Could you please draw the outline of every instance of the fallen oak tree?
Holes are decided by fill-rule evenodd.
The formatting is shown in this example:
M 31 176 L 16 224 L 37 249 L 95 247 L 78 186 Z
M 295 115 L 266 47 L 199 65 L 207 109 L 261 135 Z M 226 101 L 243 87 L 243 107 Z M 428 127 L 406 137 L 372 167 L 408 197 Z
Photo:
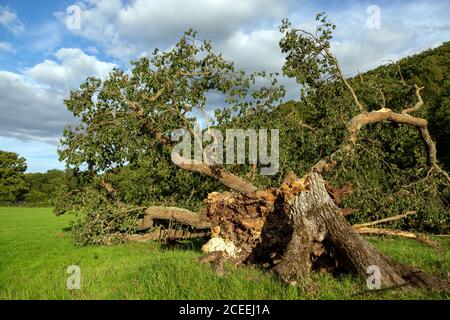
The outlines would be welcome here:
M 335 167 L 337 158 L 351 155 L 359 131 L 365 125 L 385 121 L 418 126 L 427 145 L 432 168 L 440 174 L 449 177 L 437 164 L 435 146 L 428 133 L 426 120 L 409 116 L 410 109 L 402 113 L 396 113 L 386 108 L 369 112 L 358 99 L 354 91 L 343 75 L 336 60 L 329 51 L 327 23 L 322 37 L 308 33 L 305 39 L 298 30 L 290 29 L 285 36 L 290 42 L 284 42 L 283 48 L 288 52 L 302 49 L 301 44 L 312 49 L 306 53 L 288 55 L 287 64 L 297 61 L 295 65 L 319 65 L 334 66 L 333 71 L 351 92 L 355 104 L 361 112 L 348 121 L 348 137 L 337 151 L 317 162 L 305 176 L 299 179 L 293 174 L 288 175 L 280 187 L 260 190 L 250 182 L 218 165 L 213 165 L 186 159 L 179 159 L 174 163 L 184 170 L 205 175 L 216 180 L 233 191 L 209 194 L 206 200 L 206 208 L 199 214 L 181 208 L 154 206 L 148 208 L 136 227 L 138 231 L 151 230 L 154 220 L 173 220 L 196 229 L 187 236 L 205 236 L 210 229 L 211 240 L 203 247 L 209 254 L 201 260 L 213 262 L 219 271 L 224 260 L 228 259 L 238 263 L 259 263 L 272 268 L 287 283 L 295 284 L 313 270 L 323 270 L 332 273 L 342 270 L 366 277 L 367 267 L 376 266 L 380 269 L 382 287 L 418 286 L 448 291 L 448 282 L 400 264 L 382 254 L 358 234 L 369 231 L 365 226 L 354 227 L 348 223 L 328 192 L 322 175 Z M 189 130 L 192 123 L 185 117 L 195 104 L 204 109 L 204 93 L 212 88 L 228 92 L 242 87 L 245 94 L 251 80 L 233 72 L 228 64 L 207 50 L 207 56 L 181 72 L 175 62 L 190 61 L 197 52 L 194 40 L 190 45 L 184 37 L 174 51 L 165 53 L 155 61 L 159 70 L 144 75 L 152 78 L 153 94 L 149 97 L 147 91 L 128 92 L 119 106 L 128 106 L 127 111 L 110 112 L 109 108 L 99 109 L 91 102 L 92 93 L 98 89 L 99 84 L 94 83 L 87 98 L 81 94 L 74 97 L 87 104 L 91 103 L 94 118 L 110 117 L 111 131 L 120 128 L 119 124 L 125 127 L 124 138 L 129 134 L 134 140 L 136 132 L 149 138 L 137 146 L 142 148 L 148 141 L 170 149 L 174 144 L 168 137 L 171 127 L 161 126 L 167 122 L 163 115 L 172 114 L 174 118 L 182 121 Z M 111 133 L 102 137 L 103 132 L 98 130 L 100 120 L 73 134 L 65 154 L 69 158 L 76 157 L 86 138 L 100 139 L 89 143 L 101 145 L 111 143 L 111 150 L 101 150 L 114 159 L 117 146 L 122 140 L 110 142 Z M 125 235 L 128 240 L 151 240 L 163 237 L 161 231 L 153 231 L 140 235 Z M 103 159 L 87 150 L 87 162 L 102 169 Z M 266 100 L 258 103 L 271 104 L 278 97 L 276 89 L 264 91 Z M 122 95 L 122 90 L 104 85 L 103 89 L 111 95 Z M 169 228 L 165 235 L 170 238 L 182 238 L 186 236 Z M 131 80 L 139 82 L 143 76 L 138 69 Z M 115 197 L 114 192 L 107 183 L 102 183 L 111 197 Z M 119 78 L 128 79 L 125 74 L 115 74 Z M 416 89 L 416 94 L 421 102 L 420 91 Z M 139 104 L 133 102 L 138 97 L 142 100 Z M 107 95 L 104 104 L 109 107 Z M 314 60 L 322 56 L 319 64 Z M 286 23 L 283 30 L 289 30 Z
M 450 180 L 447 173 L 441 169 L 437 163 L 435 145 L 428 132 L 426 119 L 409 116 L 410 112 L 418 111 L 423 104 L 420 92 L 423 88 L 414 84 L 417 101 L 414 107 L 407 108 L 398 114 L 387 108 L 367 112 L 344 77 L 336 59 L 318 37 L 307 32 L 310 40 L 323 50 L 323 55 L 336 66 L 338 76 L 351 92 L 355 103 L 362 112 L 351 119 L 348 123 L 349 136 L 338 151 L 317 163 L 309 174 L 300 180 L 293 175 L 287 177 L 280 188 L 260 191 L 243 179 L 235 176 L 221 169 L 214 176 L 210 166 L 185 159 L 183 169 L 198 172 L 217 179 L 239 193 L 213 193 L 208 196 L 206 211 L 199 215 L 192 213 L 189 225 L 207 224 L 211 222 L 212 238 L 202 249 L 211 255 L 212 259 L 205 258 L 201 259 L 221 266 L 220 260 L 228 258 L 238 263 L 246 262 L 261 263 L 271 266 L 286 283 L 296 283 L 312 270 L 323 269 L 331 273 L 340 268 L 365 277 L 369 266 L 376 266 L 380 269 L 383 287 L 422 286 L 448 291 L 448 283 L 409 267 L 403 266 L 382 254 L 361 237 L 359 233 L 387 234 L 414 238 L 436 247 L 437 243 L 424 236 L 409 232 L 377 228 L 367 228 L 371 223 L 352 226 L 348 224 L 326 189 L 321 173 L 331 170 L 335 164 L 333 158 L 340 152 L 350 152 L 357 139 L 358 132 L 363 126 L 383 121 L 389 121 L 418 127 L 428 148 L 429 158 L 433 169 L 443 174 Z M 168 219 L 175 218 L 170 215 L 158 217 Z M 181 222 L 186 219 L 175 220 Z

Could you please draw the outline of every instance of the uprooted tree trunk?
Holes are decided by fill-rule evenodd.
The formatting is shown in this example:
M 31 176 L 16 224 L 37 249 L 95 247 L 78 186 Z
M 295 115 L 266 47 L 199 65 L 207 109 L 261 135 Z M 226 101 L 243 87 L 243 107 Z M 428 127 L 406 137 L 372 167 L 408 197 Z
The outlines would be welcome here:
M 155 219 L 172 220 L 201 229 L 197 233 L 166 233 L 167 238 L 186 238 L 210 235 L 210 239 L 202 248 L 206 255 L 199 260 L 203 262 L 211 262 L 219 274 L 223 272 L 222 263 L 227 259 L 237 264 L 258 263 L 273 269 L 285 283 L 296 284 L 312 271 L 324 271 L 330 273 L 345 271 L 364 277 L 378 269 L 381 277 L 380 282 L 382 287 L 407 287 L 414 286 L 449 291 L 449 283 L 410 267 L 399 263 L 381 253 L 359 234 L 368 232 L 365 225 L 352 226 L 346 221 L 341 209 L 333 201 L 321 175 L 316 172 L 312 172 L 300 180 L 294 175 L 289 177 L 279 188 L 253 192 L 246 195 L 235 192 L 212 193 L 208 196 L 206 209 L 201 215 L 184 209 L 169 207 L 149 207 L 146 211 L 146 216 L 139 223 L 140 230 L 145 230 L 152 226 Z M 130 240 L 149 240 L 161 238 L 161 230 L 139 236 L 130 236 Z M 208 235 L 206 229 L 212 230 Z
M 338 271 L 347 271 L 367 278 L 367 272 L 376 268 L 380 271 L 382 287 L 415 286 L 432 288 L 442 290 L 448 290 L 448 284 L 435 277 L 401 264 L 384 255 L 367 242 L 345 219 L 325 188 L 325 184 L 320 174 L 313 172 L 303 179 L 284 183 L 281 188 L 257 193 L 252 197 L 234 193 L 212 194 L 208 200 L 208 213 L 212 226 L 212 238 L 204 248 L 219 259 L 223 259 L 224 255 L 217 256 L 215 251 L 225 251 L 225 257 L 238 262 L 258 262 L 273 267 L 275 271 L 286 283 L 295 284 L 313 270 L 324 270 L 331 273 Z
M 386 121 L 418 127 L 428 148 L 429 159 L 432 169 L 443 175 L 450 181 L 448 174 L 440 168 L 437 162 L 435 145 L 428 132 L 426 119 L 412 117 L 409 113 L 416 111 L 424 104 L 419 94 L 422 88 L 415 86 L 418 101 L 415 106 L 396 113 L 386 108 L 370 112 L 364 111 L 350 120 L 348 124 L 349 139 L 334 153 L 318 162 L 305 177 L 299 179 L 293 174 L 288 175 L 283 183 L 279 188 L 259 190 L 249 182 L 219 167 L 184 159 L 180 155 L 172 154 L 172 160 L 182 169 L 203 174 L 216 179 L 233 191 L 220 193 L 212 192 L 208 196 L 206 209 L 199 214 L 183 209 L 171 207 L 149 207 L 144 218 L 139 222 L 138 230 L 147 230 L 153 226 L 154 220 L 170 220 L 186 225 L 198 230 L 185 233 L 170 232 L 165 235 L 172 238 L 188 238 L 192 236 L 204 236 L 208 234 L 212 237 L 202 248 L 207 255 L 201 258 L 202 262 L 213 262 L 217 271 L 222 272 L 223 261 L 227 259 L 238 263 L 258 263 L 271 268 L 287 283 L 295 284 L 311 271 L 322 270 L 331 273 L 346 271 L 367 278 L 367 273 L 379 271 L 382 288 L 415 286 L 450 291 L 448 280 L 442 280 L 408 266 L 403 265 L 384 255 L 364 239 L 360 234 L 368 233 L 397 235 L 416 239 L 425 243 L 435 245 L 435 243 L 426 237 L 402 231 L 368 227 L 388 220 L 384 219 L 372 223 L 351 226 L 345 219 L 344 214 L 330 195 L 321 174 L 333 168 L 335 164 L 334 158 L 337 153 L 350 151 L 356 142 L 359 131 L 366 124 Z M 129 236 L 130 240 L 158 239 L 162 232 L 157 230 L 147 234 Z M 390 220 L 401 218 L 411 213 L 389 218 Z M 355 95 L 355 103 L 360 105 Z
M 310 175 L 308 190 L 304 190 L 300 194 L 289 200 L 290 208 L 288 214 L 293 226 L 293 233 L 282 260 L 276 267 L 277 273 L 287 282 L 295 282 L 313 269 L 321 267 L 325 263 L 332 263 L 328 267 L 340 268 L 358 274 L 364 278 L 373 266 L 379 270 L 381 275 L 381 283 L 384 287 L 403 286 L 411 285 L 416 286 L 424 286 L 441 289 L 445 289 L 445 284 L 436 278 L 400 264 L 381 253 L 359 235 L 340 213 L 340 209 L 333 202 L 325 188 L 323 179 L 317 172 Z

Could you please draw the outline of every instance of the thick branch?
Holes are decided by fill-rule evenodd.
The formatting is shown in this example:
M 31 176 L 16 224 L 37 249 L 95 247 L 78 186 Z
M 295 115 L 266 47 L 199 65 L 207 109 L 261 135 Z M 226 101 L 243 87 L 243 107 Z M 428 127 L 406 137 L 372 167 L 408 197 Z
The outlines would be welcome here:
M 428 148 L 429 159 L 432 166 L 437 172 L 443 174 L 450 183 L 450 176 L 438 164 L 436 146 L 429 133 L 428 128 L 428 123 L 426 119 L 414 117 L 406 113 L 398 114 L 387 108 L 382 108 L 382 109 L 370 112 L 371 113 L 363 113 L 356 116 L 351 119 L 348 125 L 348 129 L 350 134 L 349 139 L 353 144 L 356 143 L 358 133 L 362 126 L 373 123 L 377 123 L 383 121 L 390 121 L 401 124 L 411 125 L 417 127 L 420 131 L 423 138 Z
M 157 230 L 143 234 L 132 234 L 125 237 L 127 241 L 134 241 L 138 242 L 145 241 L 164 240 L 171 239 L 175 240 L 176 239 L 188 239 L 205 237 L 210 236 L 210 231 L 194 231 L 194 232 L 183 230 L 170 229 L 166 230 L 159 229 Z
M 146 230 L 153 226 L 153 220 L 156 219 L 171 220 L 187 225 L 191 226 L 197 229 L 207 229 L 211 228 L 211 224 L 207 221 L 202 220 L 200 214 L 182 208 L 172 207 L 155 206 L 151 206 L 146 209 L 146 214 L 143 219 L 138 222 L 138 231 Z
M 351 119 L 348 125 L 348 130 L 350 135 L 349 139 L 353 144 L 356 143 L 358 131 L 365 125 L 385 121 L 390 121 L 402 124 L 412 125 L 421 128 L 426 128 L 428 123 L 425 119 L 413 117 L 408 114 L 401 114 L 393 112 L 391 109 L 383 108 L 378 110 L 367 113 L 363 113 L 356 116 Z
M 172 152 L 172 161 L 179 167 L 185 170 L 196 172 L 203 174 L 216 179 L 229 188 L 244 194 L 249 195 L 258 190 L 254 185 L 247 181 L 227 171 L 222 168 L 208 165 L 208 164 L 184 158 L 175 152 Z

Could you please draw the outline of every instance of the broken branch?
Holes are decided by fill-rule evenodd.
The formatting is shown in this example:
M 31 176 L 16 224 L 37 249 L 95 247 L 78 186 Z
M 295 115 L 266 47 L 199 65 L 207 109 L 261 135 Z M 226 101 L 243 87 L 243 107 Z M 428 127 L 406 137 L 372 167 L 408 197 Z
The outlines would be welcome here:
M 415 211 L 408 211 L 406 213 L 378 220 L 370 222 L 359 224 L 357 224 L 353 225 L 354 228 L 367 227 L 386 222 L 398 220 L 410 215 L 418 213 Z
M 146 209 L 146 213 L 144 217 L 138 223 L 137 231 L 142 231 L 148 229 L 153 226 L 153 219 L 171 220 L 187 225 L 191 226 L 197 229 L 207 229 L 211 228 L 210 223 L 206 221 L 202 221 L 200 214 L 191 211 L 186 209 L 181 208 L 173 207 L 151 206 Z

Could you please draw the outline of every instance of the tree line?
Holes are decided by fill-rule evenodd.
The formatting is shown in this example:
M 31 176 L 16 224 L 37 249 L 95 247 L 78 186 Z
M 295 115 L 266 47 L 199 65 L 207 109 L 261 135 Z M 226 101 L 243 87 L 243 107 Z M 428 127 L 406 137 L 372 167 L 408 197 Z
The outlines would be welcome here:
M 6 205 L 50 206 L 53 198 L 57 191 L 67 184 L 71 173 L 67 171 L 52 169 L 44 173 L 26 173 L 27 166 L 25 158 L 21 157 L 18 153 L 4 151 L 0 150 L 0 203 Z

